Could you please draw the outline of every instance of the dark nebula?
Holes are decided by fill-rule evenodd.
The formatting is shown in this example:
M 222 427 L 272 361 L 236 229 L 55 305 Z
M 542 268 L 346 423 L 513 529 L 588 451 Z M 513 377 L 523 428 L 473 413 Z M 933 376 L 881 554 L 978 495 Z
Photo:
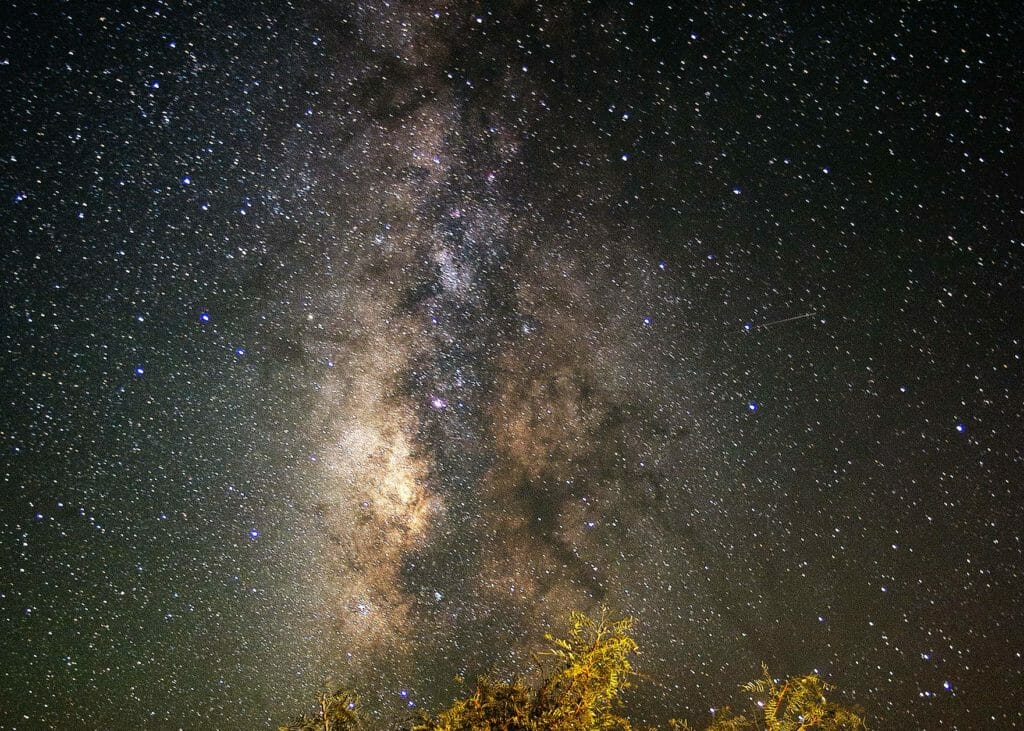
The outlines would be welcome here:
M 1022 29 L 1020 12 L 942 3 L 816 8 L 726 2 L 703 7 L 613 2 L 294 2 L 12 5 L 4 17 L 0 80 L 7 116 L 2 147 L 3 441 L 0 728 L 256 728 L 287 719 L 325 679 L 355 686 L 382 715 L 439 706 L 461 690 L 453 677 L 516 672 L 569 611 L 607 606 L 638 619 L 642 681 L 632 700 L 641 721 L 702 717 L 768 663 L 778 675 L 819 671 L 880 728 L 1012 728 L 1024 725 L 1022 414 Z

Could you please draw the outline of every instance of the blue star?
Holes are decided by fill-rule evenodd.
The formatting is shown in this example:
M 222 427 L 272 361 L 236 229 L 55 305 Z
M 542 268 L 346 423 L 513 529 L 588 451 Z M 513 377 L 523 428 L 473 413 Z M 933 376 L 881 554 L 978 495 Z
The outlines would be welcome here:
M 966 430 L 966 425 L 963 423 L 957 423 L 955 427 L 956 431 L 959 433 L 964 433 Z
M 141 376 L 143 375 L 145 371 L 143 365 L 139 365 L 134 368 L 134 374 L 137 376 Z
M 246 354 L 246 349 L 243 347 L 239 347 L 235 349 L 235 355 L 239 358 L 243 358 Z
M 251 541 L 255 541 L 261 536 L 260 531 L 254 528 L 249 530 L 248 534 Z
M 207 311 L 200 312 L 199 318 L 200 322 L 205 323 L 210 322 L 210 315 Z
M 750 401 L 747 405 L 748 411 L 752 413 L 756 413 L 760 407 L 758 402 L 754 401 Z

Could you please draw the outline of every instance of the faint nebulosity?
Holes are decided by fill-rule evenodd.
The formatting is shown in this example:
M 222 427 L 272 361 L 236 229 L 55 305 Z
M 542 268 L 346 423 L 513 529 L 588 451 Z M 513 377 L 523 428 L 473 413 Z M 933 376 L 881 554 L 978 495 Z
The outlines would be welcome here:
M 645 720 L 702 716 L 768 662 L 780 675 L 820 671 L 880 728 L 1010 728 L 1024 725 L 1022 414 L 1021 30 L 1020 13 L 939 3 L 813 9 L 755 4 L 311 2 L 15 5 L 5 15 L 0 77 L 7 118 L 2 138 L 4 342 L 0 728 L 255 728 L 286 718 L 327 678 L 354 686 L 383 714 L 436 707 L 461 691 L 453 676 L 514 672 L 571 610 L 607 605 L 638 618 L 645 688 L 633 698 Z

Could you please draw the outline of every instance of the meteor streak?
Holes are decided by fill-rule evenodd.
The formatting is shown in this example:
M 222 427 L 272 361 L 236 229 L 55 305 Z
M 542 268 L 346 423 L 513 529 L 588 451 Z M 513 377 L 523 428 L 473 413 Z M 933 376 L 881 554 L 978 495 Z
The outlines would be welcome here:
M 748 331 L 755 329 L 764 329 L 781 324 L 795 321 L 815 316 L 817 312 L 813 311 L 806 313 L 755 325 L 748 324 L 743 328 Z

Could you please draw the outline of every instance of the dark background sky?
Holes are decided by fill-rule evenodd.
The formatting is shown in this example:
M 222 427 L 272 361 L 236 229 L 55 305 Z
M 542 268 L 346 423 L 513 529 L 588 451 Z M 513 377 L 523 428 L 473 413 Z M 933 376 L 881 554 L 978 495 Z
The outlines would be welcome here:
M 0 493 L 0 728 L 254 728 L 288 717 L 327 676 L 353 684 L 384 712 L 435 706 L 458 691 L 450 677 L 521 665 L 543 630 L 602 602 L 638 618 L 646 688 L 634 697 L 640 718 L 700 717 L 768 662 L 778 675 L 819 670 L 879 728 L 1009 728 L 1024 725 L 1021 450 L 1024 251 L 1022 16 L 1015 4 L 885 3 L 776 4 L 508 3 L 14 3 L 5 10 L 0 47 L 0 180 L 3 487 Z

